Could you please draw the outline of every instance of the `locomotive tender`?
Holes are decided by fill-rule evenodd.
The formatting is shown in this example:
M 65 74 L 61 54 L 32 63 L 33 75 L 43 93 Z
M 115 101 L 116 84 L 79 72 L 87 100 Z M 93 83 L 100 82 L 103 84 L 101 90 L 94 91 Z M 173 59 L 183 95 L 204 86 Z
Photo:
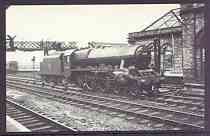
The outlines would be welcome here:
M 18 70 L 18 62 L 16 61 L 9 61 L 6 65 L 6 71 L 8 74 L 12 73 L 16 73 Z
M 48 82 L 61 83 L 65 85 L 70 82 L 74 82 L 84 89 L 89 91 L 93 91 L 108 92 L 119 94 L 127 94 L 131 95 L 136 96 L 143 93 L 150 94 L 156 93 L 158 91 L 160 80 L 159 74 L 149 67 L 151 60 L 151 51 L 145 50 L 144 51 L 143 46 L 137 45 L 139 46 L 130 45 L 126 46 L 114 46 L 101 48 L 77 49 L 73 49 L 57 53 L 49 56 L 45 56 L 43 60 L 40 64 L 40 74 L 43 80 Z

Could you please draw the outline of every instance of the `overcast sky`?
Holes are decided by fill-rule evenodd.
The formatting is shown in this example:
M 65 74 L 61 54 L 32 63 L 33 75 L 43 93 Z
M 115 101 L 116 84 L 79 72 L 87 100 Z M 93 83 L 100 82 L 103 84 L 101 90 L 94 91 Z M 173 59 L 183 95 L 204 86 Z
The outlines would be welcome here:
M 131 32 L 140 31 L 161 16 L 170 10 L 180 6 L 177 4 L 155 4 L 145 5 L 140 4 L 138 5 L 88 5 L 50 6 L 12 6 L 7 9 L 6 20 L 6 28 L 7 34 L 16 35 L 16 40 L 50 40 L 71 41 L 75 41 L 86 42 L 90 41 L 111 42 L 127 42 L 128 33 Z
M 6 14 L 6 29 L 7 33 L 13 36 L 16 35 L 16 40 L 22 40 L 26 41 L 33 40 L 38 41 L 43 40 L 72 41 L 77 41 L 81 42 L 85 44 L 89 41 L 110 42 L 114 42 L 127 43 L 128 33 L 131 32 L 140 31 L 167 12 L 172 9 L 180 7 L 176 4 L 152 5 L 144 5 L 140 4 L 138 5 L 85 5 L 63 6 L 12 6 L 7 9 Z M 19 66 L 23 66 L 27 65 L 32 66 L 32 62 L 31 60 L 33 56 L 36 56 L 36 60 L 37 66 L 43 57 L 43 51 L 29 52 L 15 51 L 17 52 L 7 52 L 7 61 L 18 60 Z

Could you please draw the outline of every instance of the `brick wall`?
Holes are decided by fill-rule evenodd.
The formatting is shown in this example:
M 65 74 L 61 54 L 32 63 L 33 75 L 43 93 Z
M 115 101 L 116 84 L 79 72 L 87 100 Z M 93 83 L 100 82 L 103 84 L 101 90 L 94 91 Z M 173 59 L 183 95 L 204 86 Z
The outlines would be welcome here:
M 201 71 L 203 65 L 201 61 L 202 53 L 202 46 L 200 41 L 198 41 L 198 33 L 203 29 L 204 25 L 204 16 L 202 10 L 196 7 L 201 5 L 191 4 L 186 5 L 188 6 L 182 5 L 181 7 L 182 9 L 181 16 L 185 25 L 182 26 L 183 47 L 183 65 L 184 81 L 187 82 L 191 82 L 196 83 L 204 81 L 203 75 Z

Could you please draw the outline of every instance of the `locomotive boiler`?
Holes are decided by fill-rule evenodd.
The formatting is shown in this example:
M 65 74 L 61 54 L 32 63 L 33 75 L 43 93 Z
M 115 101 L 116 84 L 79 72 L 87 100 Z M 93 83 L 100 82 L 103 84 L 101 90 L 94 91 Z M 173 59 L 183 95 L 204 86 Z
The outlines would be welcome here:
M 48 82 L 61 83 L 68 83 L 73 82 L 77 84 L 85 90 L 92 91 L 97 91 L 105 93 L 126 94 L 137 96 L 140 94 L 152 94 L 157 93 L 159 88 L 160 78 L 159 74 L 149 67 L 151 60 L 151 50 L 144 50 L 143 46 L 137 45 L 136 46 L 132 45 L 133 46 L 127 45 L 129 46 L 117 46 L 107 47 L 95 49 L 75 49 L 69 50 L 62 52 L 58 52 L 54 55 L 46 56 L 40 64 L 40 74 L 43 80 Z

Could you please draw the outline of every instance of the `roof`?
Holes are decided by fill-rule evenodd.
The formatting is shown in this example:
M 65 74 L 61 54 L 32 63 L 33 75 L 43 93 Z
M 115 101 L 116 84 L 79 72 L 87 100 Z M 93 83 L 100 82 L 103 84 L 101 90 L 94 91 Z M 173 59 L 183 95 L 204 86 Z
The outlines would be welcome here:
M 151 24 L 142 30 L 143 31 L 147 31 L 149 30 L 160 29 L 174 27 L 181 26 L 182 23 L 183 25 L 183 23 L 182 19 L 180 15 L 180 10 L 182 9 L 178 8 L 177 9 L 173 9 L 168 12 L 156 20 Z
M 166 35 L 170 33 L 176 34 L 180 34 L 182 32 L 182 28 L 181 26 L 177 26 L 175 27 L 171 27 L 167 28 L 157 29 L 145 31 L 137 32 L 129 33 L 129 40 L 141 38 L 156 37 L 158 35 Z
M 142 30 L 137 32 L 133 32 L 129 33 L 129 38 L 138 36 L 138 37 L 151 35 L 168 33 L 175 32 L 180 32 L 182 24 L 184 24 L 180 15 L 180 8 L 176 9 L 173 9 L 168 12 L 159 18 Z
M 181 9 L 179 8 L 175 9 L 173 9 L 166 13 L 162 16 L 160 17 L 152 23 L 146 27 L 142 30 L 141 31 L 133 32 L 129 33 L 129 37 L 128 38 L 129 42 L 132 42 L 138 40 L 142 38 L 154 38 L 161 35 L 162 36 L 167 34 L 167 35 L 171 33 L 176 34 L 180 34 L 182 31 L 182 25 L 186 26 L 185 25 L 180 15 L 180 13 Z M 142 43 L 146 46 L 150 46 L 147 48 L 150 48 L 151 41 L 146 41 L 146 43 Z

